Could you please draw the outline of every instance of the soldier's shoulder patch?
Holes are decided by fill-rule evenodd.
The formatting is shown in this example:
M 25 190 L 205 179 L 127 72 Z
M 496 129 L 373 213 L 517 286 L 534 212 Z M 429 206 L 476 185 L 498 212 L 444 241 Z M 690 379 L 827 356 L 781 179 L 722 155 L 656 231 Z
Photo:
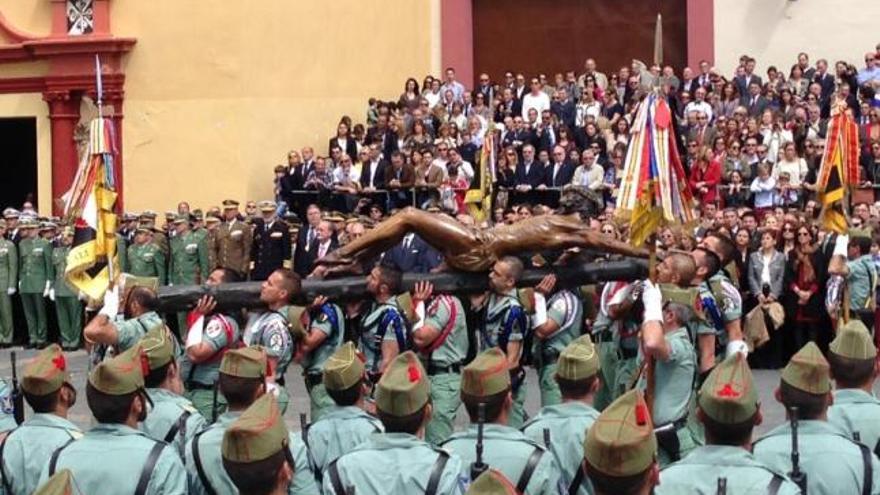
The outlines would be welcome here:
M 284 347 L 284 343 L 283 334 L 276 332 L 272 332 L 268 339 L 267 347 L 272 350 L 276 352 L 280 352 Z
M 318 314 L 318 315 L 316 319 L 318 323 L 324 323 L 328 321 L 328 317 L 326 313 L 322 311 Z
M 207 325 L 205 331 L 208 337 L 212 338 L 216 338 L 220 336 L 223 330 L 222 323 L 216 320 L 217 319 L 212 319 Z

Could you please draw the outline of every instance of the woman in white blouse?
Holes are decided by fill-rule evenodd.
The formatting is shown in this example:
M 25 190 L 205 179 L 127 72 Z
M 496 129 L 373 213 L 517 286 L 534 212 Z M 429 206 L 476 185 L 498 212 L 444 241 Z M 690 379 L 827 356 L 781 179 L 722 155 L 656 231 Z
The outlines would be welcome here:
M 772 177 L 778 181 L 781 173 L 788 172 L 790 179 L 789 185 L 794 188 L 799 188 L 808 171 L 808 167 L 805 160 L 797 155 L 795 144 L 789 141 L 782 144 L 783 155 L 773 168 Z

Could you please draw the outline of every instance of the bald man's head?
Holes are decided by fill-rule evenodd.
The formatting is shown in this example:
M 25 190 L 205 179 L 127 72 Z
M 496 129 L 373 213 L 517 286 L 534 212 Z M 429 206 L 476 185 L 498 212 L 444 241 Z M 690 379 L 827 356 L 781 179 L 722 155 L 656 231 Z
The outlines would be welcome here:
M 664 260 L 657 265 L 657 281 L 661 283 L 668 283 L 677 285 L 681 287 L 687 287 L 691 285 L 696 274 L 696 263 L 691 255 L 684 253 L 671 253 L 664 258 Z

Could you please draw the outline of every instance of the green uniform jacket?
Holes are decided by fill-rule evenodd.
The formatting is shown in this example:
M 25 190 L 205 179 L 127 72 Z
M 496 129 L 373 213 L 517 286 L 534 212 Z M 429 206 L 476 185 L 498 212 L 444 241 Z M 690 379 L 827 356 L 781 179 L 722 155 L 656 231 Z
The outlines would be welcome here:
M 202 284 L 209 274 L 207 247 L 203 238 L 191 232 L 173 237 L 170 244 L 171 252 L 169 267 L 169 283 L 182 285 L 193 284 Z
M 800 462 L 800 470 L 807 474 L 807 492 L 811 495 L 861 494 L 865 469 L 861 451 L 858 445 L 847 437 L 844 431 L 826 421 L 814 420 L 799 421 L 798 435 Z M 772 430 L 753 445 L 754 456 L 760 462 L 765 464 L 775 471 L 788 473 L 792 470 L 791 457 L 791 426 L 787 423 Z M 873 478 L 871 494 L 875 495 L 880 494 L 880 463 L 875 456 L 871 455 Z
M 217 227 L 214 242 L 215 251 L 214 259 L 218 266 L 235 270 L 244 277 L 249 273 L 250 253 L 252 242 L 253 230 L 252 226 L 238 220 L 230 222 L 224 222 Z
M 202 342 L 208 344 L 213 350 L 212 356 L 205 361 L 198 363 L 192 363 L 185 352 L 180 360 L 181 374 L 185 385 L 195 382 L 204 385 L 212 386 L 219 377 L 219 369 L 223 354 L 219 352 L 242 340 L 238 322 L 228 315 L 216 314 L 206 317 Z M 229 325 L 230 332 L 227 332 L 224 322 Z M 184 341 L 187 335 L 184 334 Z
M 407 332 L 403 323 L 405 318 L 398 307 L 394 297 L 384 303 L 372 302 L 361 320 L 361 330 L 359 342 L 359 348 L 366 358 L 366 365 L 368 372 L 378 373 L 381 367 L 382 355 L 381 343 L 377 341 L 381 326 L 386 319 L 384 315 L 389 311 L 395 314 L 400 318 L 401 324 L 399 328 L 401 332 Z M 395 325 L 388 323 L 382 341 L 399 342 L 395 330 Z M 397 349 L 402 353 L 406 349 Z
M 548 430 L 550 434 L 550 446 L 545 445 L 554 455 L 562 471 L 563 476 L 562 480 L 566 487 L 570 486 L 577 472 L 581 468 L 583 461 L 583 444 L 587 431 L 595 421 L 599 414 L 594 408 L 581 402 L 568 402 L 557 405 L 546 406 L 541 409 L 538 414 L 523 426 L 523 433 L 534 442 L 544 446 L 544 429 Z M 577 493 L 587 495 L 594 493 L 588 479 L 585 476 Z
M 240 416 L 242 412 L 226 412 L 218 417 L 217 421 L 208 427 L 203 434 L 198 437 L 200 458 L 202 467 L 212 487 L 218 495 L 233 494 L 238 494 L 238 491 L 227 474 L 222 464 L 221 451 L 222 437 L 227 427 Z M 291 433 L 289 437 L 289 443 L 295 466 L 294 471 L 294 480 L 287 491 L 291 495 L 315 495 L 320 493 L 315 481 L 314 475 L 308 461 L 307 451 L 299 435 Z M 192 495 L 206 495 L 207 493 L 199 477 L 194 458 L 192 446 L 194 442 L 189 442 L 186 449 L 186 463 L 189 492 L 180 492 Z
M 850 297 L 850 307 L 852 311 L 872 308 L 873 298 L 878 277 L 876 267 L 872 255 L 868 254 L 846 263 L 849 271 L 846 280 L 848 285 Z
M 54 249 L 52 254 L 53 260 L 53 267 L 55 275 L 53 283 L 53 287 L 56 297 L 76 297 L 78 292 L 76 289 L 68 284 L 65 278 L 65 272 L 67 261 L 67 257 L 70 251 L 70 246 L 62 246 Z
M 828 411 L 828 421 L 844 430 L 850 438 L 854 439 L 857 432 L 860 441 L 876 452 L 880 443 L 880 401 L 874 395 L 859 389 L 840 389 L 833 392 L 835 401 Z
M 336 464 L 343 487 L 354 487 L 356 495 L 417 494 L 424 494 L 433 468 L 441 454 L 439 450 L 415 436 L 403 433 L 384 433 L 374 435 L 350 452 L 338 458 Z M 463 481 L 459 475 L 464 469 L 462 460 L 452 453 L 447 461 L 436 492 L 439 495 L 462 495 L 465 489 Z M 323 477 L 323 494 L 328 495 L 335 495 L 329 475 Z
M 78 487 L 83 493 L 107 495 L 130 495 L 134 492 L 149 454 L 157 442 L 140 431 L 121 424 L 98 424 L 81 439 L 68 445 L 58 456 L 56 470 L 70 469 Z M 146 493 L 150 495 L 176 495 L 187 494 L 186 473 L 179 457 L 172 447 L 165 445 L 151 474 Z M 45 483 L 49 478 L 47 462 L 41 474 L 40 484 Z
M 426 309 L 425 325 L 435 329 L 442 333 L 447 326 L 451 324 L 452 328 L 444 342 L 425 359 L 427 368 L 428 361 L 436 367 L 447 367 L 454 364 L 459 364 L 463 362 L 468 352 L 468 338 L 466 316 L 463 306 L 457 297 L 445 294 L 435 298 Z M 454 315 L 454 321 L 450 321 Z
M 19 245 L 19 259 L 20 293 L 43 293 L 47 281 L 54 280 L 54 271 L 52 261 L 52 246 L 47 240 L 40 238 L 22 240 Z
M 37 489 L 42 470 L 49 462 L 52 454 L 58 447 L 83 436 L 79 428 L 65 418 L 51 414 L 41 414 L 37 413 L 27 420 L 6 438 L 2 456 L 3 469 L 8 479 L 13 495 L 29 495 Z
M 293 341 L 287 326 L 286 316 L 288 308 L 283 306 L 278 312 L 266 311 L 258 316 L 246 329 L 243 340 L 246 345 L 259 345 L 265 348 L 268 356 L 276 361 L 275 373 L 276 379 L 283 376 L 293 357 Z
M 318 347 L 305 356 L 302 366 L 305 373 L 322 373 L 326 361 L 338 348 L 342 342 L 345 330 L 345 319 L 344 314 L 338 304 L 326 303 L 323 307 L 311 314 L 312 318 L 310 327 L 310 331 L 318 331 L 327 336 Z M 325 311 L 334 313 L 336 322 L 335 329 L 331 319 Z
M 562 473 L 554 456 L 540 445 L 534 442 L 518 430 L 505 425 L 485 424 L 483 439 L 483 462 L 489 466 L 502 472 L 516 486 L 526 466 L 529 458 L 536 449 L 542 450 L 543 454 L 525 490 L 530 495 L 545 495 L 563 493 L 567 490 L 561 477 Z M 462 458 L 461 477 L 469 479 L 471 466 L 476 458 L 477 426 L 472 424 L 467 431 L 455 433 L 441 446 Z
M 341 455 L 351 451 L 369 438 L 372 433 L 384 433 L 384 427 L 377 418 L 368 414 L 359 407 L 351 406 L 334 406 L 326 411 L 319 420 L 311 424 L 308 430 L 308 444 L 315 466 L 316 471 L 324 472 L 329 464 Z
M 116 350 L 121 353 L 132 347 L 150 330 L 159 325 L 164 325 L 164 321 L 158 313 L 151 311 L 134 318 L 124 320 L 116 321 L 115 324 L 117 331 L 117 339 Z
M 14 243 L 6 239 L 0 238 L 0 290 L 6 291 L 11 288 L 17 290 L 18 266 L 18 249 Z
M 168 441 L 178 453 L 183 461 L 186 446 L 193 437 L 207 426 L 205 418 L 195 409 L 190 401 L 185 398 L 165 389 L 151 388 L 146 390 L 153 403 L 153 408 L 148 413 L 146 418 L 140 425 L 140 430 L 146 433 L 154 439 Z M 167 440 L 167 435 L 183 416 L 185 412 L 189 413 L 185 422 L 185 426 L 179 427 L 172 440 Z
M 801 494 L 798 486 L 789 480 L 783 472 L 775 471 L 760 462 L 747 450 L 739 447 L 716 445 L 706 445 L 698 448 L 679 461 L 663 469 L 660 478 L 660 485 L 655 488 L 655 495 L 701 494 L 712 495 L 717 493 L 719 478 L 726 478 L 728 494 L 768 494 L 767 488 L 775 477 L 783 477 L 778 493 L 780 495 L 794 495 Z
M 163 252 L 156 244 L 150 243 L 146 243 L 142 245 L 132 244 L 128 249 L 128 272 L 135 276 L 146 277 L 158 277 L 160 286 L 167 283 L 166 262 L 166 258 Z

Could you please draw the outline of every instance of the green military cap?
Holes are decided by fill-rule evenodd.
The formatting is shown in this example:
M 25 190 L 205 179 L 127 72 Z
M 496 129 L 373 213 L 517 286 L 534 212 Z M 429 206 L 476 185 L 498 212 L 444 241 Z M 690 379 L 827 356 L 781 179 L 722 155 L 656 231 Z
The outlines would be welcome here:
M 135 232 L 138 233 L 152 233 L 153 231 L 150 227 L 145 224 L 141 223 L 136 227 Z
M 3 217 L 7 219 L 15 219 L 19 218 L 20 214 L 21 213 L 17 210 L 13 208 L 7 208 L 3 210 Z
M 284 448 L 288 448 L 289 434 L 284 422 L 280 408 L 273 394 L 263 394 L 234 421 L 224 432 L 221 452 L 224 460 L 239 463 L 251 463 L 264 460 L 276 454 Z
M 139 215 L 139 219 L 144 220 L 153 220 L 157 217 L 157 213 L 155 211 L 149 210 L 145 210 Z
M 584 441 L 584 457 L 591 467 L 608 476 L 621 477 L 633 476 L 647 470 L 654 461 L 657 453 L 657 443 L 653 430 L 653 424 L 645 401 L 641 391 L 634 389 L 619 397 L 602 412 L 590 428 Z
M 343 214 L 337 211 L 332 211 L 325 214 L 323 219 L 327 221 L 334 222 L 344 222 L 345 218 Z
M 137 220 L 138 216 L 130 212 L 124 212 L 122 216 L 122 220 L 125 221 L 132 221 Z
M 270 200 L 263 200 L 265 201 L 260 201 L 258 205 L 261 212 L 272 212 L 276 210 L 277 206 L 275 202 Z
M 138 344 L 115 357 L 98 364 L 89 376 L 89 383 L 99 391 L 108 395 L 119 396 L 129 394 L 144 388 L 144 378 L 149 372 L 149 362 L 140 344 Z
M 814 342 L 809 342 L 804 346 L 789 360 L 781 375 L 782 381 L 799 390 L 816 395 L 828 393 L 831 389 L 829 364 L 818 347 Z
M 148 359 L 150 370 L 156 370 L 172 361 L 175 356 L 175 346 L 167 330 L 163 324 L 155 326 L 145 334 L 140 343 Z
M 871 238 L 871 233 L 870 229 L 864 228 L 849 228 L 848 233 L 849 237 L 853 239 L 856 238 Z
M 511 385 L 508 360 L 504 353 L 496 346 L 481 353 L 470 363 L 462 369 L 461 391 L 472 396 L 481 397 L 488 397 L 502 392 L 509 389 Z
M 415 310 L 415 305 L 409 292 L 405 292 L 397 296 L 396 302 L 400 311 L 409 323 L 414 323 L 418 320 L 418 316 Z
M 240 203 L 236 200 L 231 199 L 227 199 L 222 201 L 223 210 L 224 209 L 236 209 L 239 207 Z
M 699 289 L 695 287 L 683 288 L 673 284 L 659 284 L 659 288 L 661 292 L 662 300 L 665 303 L 679 304 L 688 307 L 696 314 L 697 310 L 700 305 L 700 300 Z
M 39 396 L 51 394 L 60 389 L 65 382 L 70 383 L 70 375 L 62 348 L 56 344 L 52 344 L 39 352 L 28 364 L 23 371 L 21 386 L 23 390 L 30 394 Z
M 401 417 L 416 413 L 427 403 L 430 397 L 430 385 L 425 371 L 418 357 L 410 350 L 399 355 L 391 362 L 378 383 L 376 394 L 376 407 L 383 412 L 392 416 Z
M 190 221 L 189 215 L 187 214 L 178 214 L 174 216 L 173 222 L 174 224 L 185 223 Z
M 364 375 L 365 366 L 363 359 L 352 342 L 346 342 L 333 353 L 327 360 L 324 365 L 323 376 L 323 383 L 328 390 L 335 390 L 339 391 L 348 389 L 360 381 Z
M 592 341 L 589 335 L 583 335 L 567 345 L 560 354 L 557 363 L 557 376 L 563 379 L 575 381 L 584 380 L 594 376 L 598 373 L 600 366 L 598 354 Z
M 219 223 L 223 220 L 217 216 L 213 214 L 208 214 L 205 219 L 206 223 L 212 223 L 210 224 Z
M 57 229 L 57 225 L 53 222 L 49 221 L 45 221 L 40 224 L 40 230 L 43 231 L 53 230 Z
M 72 472 L 68 469 L 62 469 L 52 476 L 32 494 L 35 495 L 77 495 L 81 493 L 76 487 Z
M 202 210 L 200 209 L 194 209 L 191 213 L 194 218 L 200 220 L 204 219 L 204 214 Z
M 707 377 L 699 391 L 698 404 L 704 413 L 717 422 L 730 425 L 742 423 L 751 419 L 757 411 L 759 401 L 752 374 L 746 359 L 743 354 L 737 352 L 716 366 Z
M 500 471 L 491 468 L 484 472 L 471 484 L 465 495 L 518 495 L 516 488 Z
M 33 218 L 27 217 L 20 220 L 18 227 L 23 230 L 30 229 L 38 228 L 38 223 Z
M 268 365 L 267 355 L 265 349 L 259 346 L 251 346 L 228 351 L 224 354 L 219 371 L 224 374 L 242 378 L 263 378 L 267 375 Z
M 857 360 L 862 360 L 875 359 L 877 355 L 877 350 L 870 334 L 866 326 L 859 319 L 852 319 L 840 328 L 835 338 L 831 343 L 829 348 L 832 353 L 841 357 Z
M 164 213 L 166 220 L 173 220 L 177 218 L 178 217 L 178 213 L 174 211 L 169 210 Z

